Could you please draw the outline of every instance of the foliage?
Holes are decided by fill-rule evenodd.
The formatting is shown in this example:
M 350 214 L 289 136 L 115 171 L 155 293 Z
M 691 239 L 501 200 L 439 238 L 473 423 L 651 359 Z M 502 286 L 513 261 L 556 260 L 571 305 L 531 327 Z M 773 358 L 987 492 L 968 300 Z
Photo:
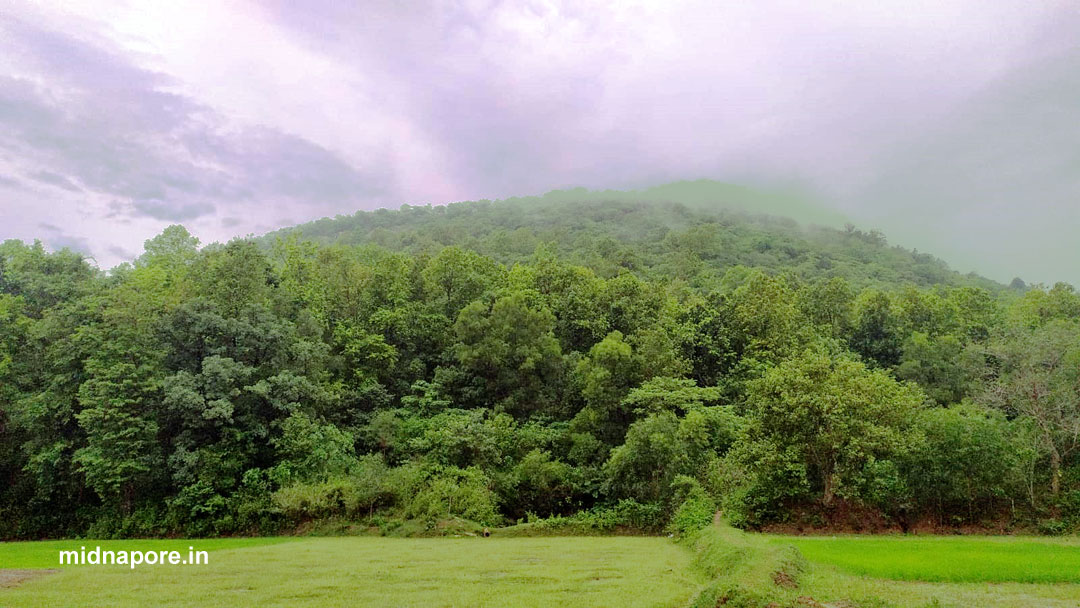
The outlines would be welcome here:
M 678 486 L 676 490 L 677 499 L 680 503 L 667 527 L 677 536 L 684 536 L 712 525 L 716 511 L 716 504 L 695 479 L 687 476 L 679 476 L 672 484 Z
M 690 190 L 653 191 L 648 202 L 615 194 L 582 204 L 583 193 L 561 193 L 539 199 L 383 210 L 305 225 L 275 241 L 243 239 L 203 246 L 179 225 L 148 241 L 140 258 L 105 273 L 74 252 L 9 241 L 0 245 L 0 477 L 0 537 L 264 533 L 321 519 L 410 518 L 417 527 L 467 519 L 487 526 L 528 518 L 594 530 L 630 527 L 686 533 L 701 523 L 710 500 L 741 526 L 759 526 L 857 509 L 903 526 L 924 518 L 942 525 L 1060 521 L 1067 528 L 1080 518 L 1080 297 L 1068 284 L 1013 289 L 950 271 L 931 257 L 888 246 L 879 232 L 801 228 L 791 221 L 718 210 L 704 197 L 691 206 L 660 199 Z M 717 197 L 748 193 L 719 187 Z

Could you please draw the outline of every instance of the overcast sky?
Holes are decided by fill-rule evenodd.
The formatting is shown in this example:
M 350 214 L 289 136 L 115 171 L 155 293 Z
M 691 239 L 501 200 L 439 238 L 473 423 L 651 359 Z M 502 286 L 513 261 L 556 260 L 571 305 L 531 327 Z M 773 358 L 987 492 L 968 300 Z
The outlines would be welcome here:
M 976 270 L 1003 281 L 1018 275 L 1030 281 L 1080 280 L 1080 79 L 1080 13 L 1074 0 L 756 0 L 752 2 L 321 2 L 14 2 L 0 0 L 0 238 L 41 239 L 52 247 L 69 246 L 89 253 L 105 268 L 140 253 L 143 241 L 171 223 L 183 223 L 206 243 L 326 216 L 385 206 L 536 194 L 565 187 L 636 188 L 681 179 L 800 183 L 813 188 L 863 226 L 881 228 L 893 242 L 939 254 L 961 271 Z

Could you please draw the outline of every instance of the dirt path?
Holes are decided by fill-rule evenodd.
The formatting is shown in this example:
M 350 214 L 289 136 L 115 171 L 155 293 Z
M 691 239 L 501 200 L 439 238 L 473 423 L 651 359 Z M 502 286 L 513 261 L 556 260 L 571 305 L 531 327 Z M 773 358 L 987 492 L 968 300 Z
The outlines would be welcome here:
M 0 569 L 0 589 L 15 587 L 28 580 L 55 573 L 60 571 L 53 569 Z

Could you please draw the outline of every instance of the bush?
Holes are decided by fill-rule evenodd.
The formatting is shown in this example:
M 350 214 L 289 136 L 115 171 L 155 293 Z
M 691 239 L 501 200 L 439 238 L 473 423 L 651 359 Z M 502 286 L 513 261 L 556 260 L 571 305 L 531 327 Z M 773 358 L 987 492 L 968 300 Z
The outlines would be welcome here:
M 413 464 L 395 469 L 390 483 L 394 490 L 397 503 L 402 506 L 405 516 L 432 520 L 459 517 L 487 525 L 498 525 L 502 520 L 497 508 L 497 496 L 492 489 L 493 481 L 478 467 L 461 468 Z
M 1053 519 L 1046 519 L 1039 521 L 1037 527 L 1040 534 L 1051 536 L 1059 536 L 1068 533 L 1071 527 L 1067 521 L 1055 518 Z
M 526 454 L 508 473 L 498 477 L 501 501 L 507 514 L 512 518 L 524 516 L 530 509 L 545 516 L 557 513 L 568 508 L 577 485 L 577 471 L 568 464 L 552 458 L 549 452 L 535 449 Z
M 282 488 L 273 494 L 273 504 L 282 511 L 285 516 L 294 521 L 304 521 L 332 517 L 352 518 L 373 513 L 376 508 L 389 504 L 392 494 L 386 482 L 387 469 L 380 456 L 368 455 L 359 459 L 351 474 L 336 476 L 325 481 L 296 483 Z
M 597 507 L 568 516 L 558 516 L 538 519 L 530 515 L 528 527 L 520 532 L 544 534 L 581 534 L 585 535 L 607 533 L 620 529 L 641 532 L 657 532 L 663 528 L 664 510 L 660 504 L 642 504 L 630 499 L 625 499 L 613 505 Z
M 89 538 L 107 539 L 112 538 L 127 538 L 150 537 L 158 536 L 167 531 L 162 528 L 163 516 L 163 510 L 152 505 L 148 505 L 137 509 L 128 516 L 122 516 L 114 511 L 106 511 L 88 527 L 85 534 Z
M 677 536 L 683 536 L 702 529 L 711 525 L 716 509 L 715 503 L 696 480 L 687 476 L 679 476 L 673 483 L 677 497 L 681 498 L 681 502 L 668 525 L 668 529 Z
M 275 482 L 283 485 L 296 480 L 327 479 L 349 471 L 356 463 L 353 446 L 355 441 L 353 435 L 330 424 L 323 424 L 301 413 L 294 413 L 281 424 L 282 435 L 273 440 L 280 462 L 271 470 L 270 475 Z

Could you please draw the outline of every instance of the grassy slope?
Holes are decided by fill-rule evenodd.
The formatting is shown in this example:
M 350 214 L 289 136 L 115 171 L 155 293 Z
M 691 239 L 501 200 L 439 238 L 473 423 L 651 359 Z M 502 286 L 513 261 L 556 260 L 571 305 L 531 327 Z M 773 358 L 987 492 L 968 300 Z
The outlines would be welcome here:
M 141 567 L 135 570 L 112 567 L 78 567 L 26 582 L 17 588 L 0 591 L 0 605 L 13 607 L 166 605 L 173 606 L 489 606 L 535 607 L 546 606 L 684 606 L 702 582 L 690 569 L 690 554 L 663 538 L 404 539 L 347 537 L 311 539 L 231 550 L 211 551 L 209 567 Z M 0 545 L 0 554 L 12 550 Z

